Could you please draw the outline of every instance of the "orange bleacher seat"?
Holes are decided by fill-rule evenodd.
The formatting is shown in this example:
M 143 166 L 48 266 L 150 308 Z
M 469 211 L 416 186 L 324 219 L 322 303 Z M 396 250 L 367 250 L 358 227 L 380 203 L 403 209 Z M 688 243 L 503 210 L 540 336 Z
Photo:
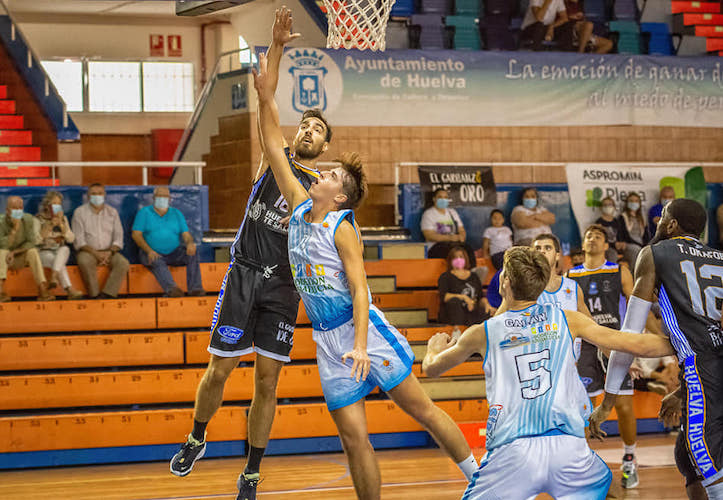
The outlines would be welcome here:
M 0 338 L 0 370 L 32 370 L 68 368 L 85 368 L 115 366 L 138 366 L 180 364 L 184 364 L 184 337 L 182 332 L 144 332 L 146 333 L 59 336 L 41 337 L 18 337 Z
M 27 267 L 19 270 L 9 270 L 5 287 L 5 293 L 12 297 L 33 297 L 38 295 L 38 289 L 33 278 L 31 270 Z M 74 288 L 87 295 L 87 290 L 81 276 L 80 269 L 76 266 L 67 266 L 69 277 Z M 109 272 L 109 268 L 102 266 L 98 268 L 98 279 L 101 289 L 104 285 L 107 279 Z M 123 295 L 128 293 L 128 281 L 126 278 L 123 282 L 119 290 L 119 294 Z M 61 296 L 66 296 L 66 291 L 59 286 L 51 291 L 56 295 Z M 45 272 L 46 278 L 50 279 L 52 273 L 49 268 L 45 268 Z
M 112 330 L 156 329 L 156 298 L 142 299 L 83 300 L 75 301 L 38 302 L 32 301 L 4 303 L 0 305 L 0 310 L 3 320 L 0 324 L 0 333 L 25 333 Z
M 138 264 L 132 264 L 129 269 L 129 293 L 133 295 L 138 294 L 161 294 L 164 292 L 153 275 L 145 266 Z M 203 288 L 208 292 L 218 292 L 228 267 L 228 263 L 200 263 Z M 172 275 L 176 283 L 183 291 L 187 291 L 186 280 L 186 271 L 185 267 L 169 267 Z
M 207 332 L 190 332 L 185 334 L 186 342 L 186 364 L 207 364 L 210 355 L 207 350 L 210 338 Z M 296 328 L 294 335 L 294 344 L 291 351 L 290 356 L 292 360 L 313 360 L 316 356 L 316 345 L 313 341 L 310 328 Z M 256 356 L 252 353 L 240 358 L 240 361 L 245 362 L 253 361 Z

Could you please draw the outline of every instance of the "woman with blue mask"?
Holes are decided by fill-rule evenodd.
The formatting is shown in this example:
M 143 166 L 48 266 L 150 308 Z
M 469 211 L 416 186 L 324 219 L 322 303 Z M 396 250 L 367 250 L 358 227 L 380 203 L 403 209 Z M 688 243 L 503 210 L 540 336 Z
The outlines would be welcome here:
M 464 226 L 457 212 L 449 206 L 453 201 L 447 191 L 441 188 L 434 191 L 432 199 L 432 206 L 424 211 L 420 224 L 422 232 L 426 241 L 435 243 L 428 250 L 427 254 L 428 258 L 446 258 L 451 248 L 458 246 L 463 246 L 467 252 L 471 263 L 475 263 L 476 259 L 473 249 L 465 243 L 466 233 Z
M 650 227 L 647 223 L 647 218 L 643 210 L 641 197 L 638 193 L 632 192 L 627 195 L 622 213 L 619 217 L 621 230 L 618 236 L 618 240 L 622 243 L 619 247 L 623 254 L 623 260 L 628 263 L 630 269 L 634 269 L 635 263 L 640 250 L 647 244 L 651 238 L 651 232 Z
M 555 215 L 544 207 L 540 206 L 538 193 L 536 189 L 532 187 L 528 187 L 522 191 L 521 204 L 515 207 L 511 214 L 515 245 L 529 246 L 535 237 L 541 234 L 552 234 L 551 226 L 555 223 Z
M 63 194 L 52 190 L 46 193 L 42 200 L 36 217 L 39 223 L 40 241 L 38 248 L 42 265 L 51 269 L 53 273 L 47 287 L 52 290 L 59 285 L 66 291 L 69 300 L 82 299 L 84 294 L 72 287 L 66 266 L 70 255 L 70 249 L 68 245 L 74 243 L 75 237 L 68 220 L 63 211 Z

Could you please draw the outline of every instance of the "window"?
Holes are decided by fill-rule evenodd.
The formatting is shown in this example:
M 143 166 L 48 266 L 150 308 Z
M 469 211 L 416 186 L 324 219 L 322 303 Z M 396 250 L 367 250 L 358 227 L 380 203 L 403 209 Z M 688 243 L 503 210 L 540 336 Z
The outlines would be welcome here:
M 65 60 L 67 61 L 42 61 L 42 64 L 51 81 L 66 104 L 66 108 L 68 112 L 83 111 L 83 64 L 79 61 Z
M 248 65 L 252 63 L 257 63 L 257 59 L 256 55 L 252 53 L 250 48 L 243 36 L 239 36 L 239 59 L 241 64 Z
M 141 97 L 140 64 L 136 62 L 93 62 L 88 62 L 88 77 L 89 111 L 116 112 L 141 112 Z
M 143 70 L 143 110 L 149 112 L 186 112 L 193 111 L 194 104 L 193 79 L 193 63 L 163 62 L 144 62 L 142 66 Z

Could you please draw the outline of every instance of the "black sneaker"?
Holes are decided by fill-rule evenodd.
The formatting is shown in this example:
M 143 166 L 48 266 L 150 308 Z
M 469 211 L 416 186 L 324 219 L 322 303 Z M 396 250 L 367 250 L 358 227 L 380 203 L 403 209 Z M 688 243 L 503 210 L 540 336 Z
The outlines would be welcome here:
M 236 500 L 256 500 L 256 490 L 257 486 L 260 481 L 260 473 L 253 473 L 251 474 L 241 473 L 237 481 L 237 485 L 239 492 Z
M 189 434 L 187 441 L 183 445 L 178 453 L 175 454 L 170 463 L 170 470 L 174 475 L 182 477 L 187 475 L 191 472 L 196 461 L 204 456 L 206 445 L 206 441 L 200 442 L 198 441 Z

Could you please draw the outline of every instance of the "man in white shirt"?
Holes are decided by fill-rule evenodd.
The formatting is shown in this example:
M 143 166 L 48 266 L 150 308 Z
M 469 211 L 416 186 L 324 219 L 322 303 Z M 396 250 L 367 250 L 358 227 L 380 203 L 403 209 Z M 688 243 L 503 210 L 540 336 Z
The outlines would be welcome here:
M 573 51 L 573 36 L 574 22 L 570 22 L 568 18 L 564 0 L 531 0 L 522 24 L 521 40 L 530 42 L 533 50 L 538 51 L 543 50 L 542 45 L 543 40 L 549 41 L 554 40 L 558 43 L 558 49 L 564 51 Z

